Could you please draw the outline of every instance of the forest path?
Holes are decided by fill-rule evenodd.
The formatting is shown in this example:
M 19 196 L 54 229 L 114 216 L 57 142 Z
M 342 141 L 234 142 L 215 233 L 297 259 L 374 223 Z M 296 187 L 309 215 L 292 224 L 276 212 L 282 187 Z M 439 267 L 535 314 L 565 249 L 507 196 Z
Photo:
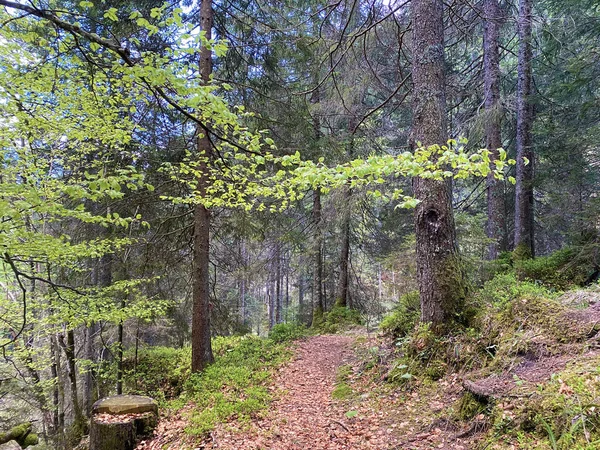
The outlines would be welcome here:
M 266 449 L 277 450 L 300 450 L 382 449 L 390 447 L 376 438 L 379 434 L 374 426 L 374 436 L 370 434 L 365 422 L 369 420 L 365 416 L 362 421 L 349 421 L 346 416 L 347 410 L 342 403 L 332 399 L 332 393 L 335 387 L 338 368 L 353 359 L 354 355 L 352 344 L 357 336 L 341 335 L 322 335 L 312 337 L 300 342 L 296 348 L 294 359 L 281 369 L 273 384 L 273 388 L 276 392 L 276 399 L 272 404 L 267 416 L 252 423 L 249 430 L 242 431 L 222 426 L 213 433 L 213 443 L 212 448 L 250 450 Z

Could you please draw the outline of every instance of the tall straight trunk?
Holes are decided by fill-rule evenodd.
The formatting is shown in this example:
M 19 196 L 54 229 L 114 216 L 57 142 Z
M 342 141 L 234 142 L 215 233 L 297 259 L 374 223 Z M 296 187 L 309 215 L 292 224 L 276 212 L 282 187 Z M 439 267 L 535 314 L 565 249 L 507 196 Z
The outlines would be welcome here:
M 214 361 L 211 344 L 210 323 L 209 248 L 210 212 L 203 204 L 197 204 L 194 211 L 194 232 L 193 273 L 193 302 L 192 325 L 192 372 L 200 372 L 209 364 Z M 206 39 L 211 39 L 213 18 L 212 0 L 202 0 L 200 10 L 201 18 L 200 31 L 205 33 Z M 203 45 L 200 52 L 199 70 L 202 82 L 208 85 L 212 71 L 212 57 L 211 50 Z M 198 156 L 202 158 L 209 158 L 211 153 L 211 144 L 206 132 L 199 127 L 197 144 Z M 205 195 L 208 184 L 208 163 L 204 162 L 200 167 L 203 173 L 198 181 L 198 187 L 201 195 Z
M 348 186 L 344 186 L 344 195 L 343 207 L 342 238 L 340 256 L 340 273 L 338 281 L 336 296 L 336 306 L 344 307 L 348 307 L 349 285 L 349 269 L 350 247 L 350 220 L 351 216 L 350 209 L 350 205 L 352 194 L 352 189 Z
M 282 323 L 282 312 L 283 308 L 282 299 L 282 283 L 281 260 L 281 254 L 280 243 L 277 241 L 275 249 L 275 262 L 276 266 L 275 271 L 275 305 L 276 309 L 275 314 L 275 321 L 277 324 Z
M 118 325 L 117 332 L 118 332 L 117 343 L 117 376 L 116 391 L 117 395 L 121 395 L 123 392 L 123 368 L 124 346 L 124 327 L 123 320 L 121 320 Z M 126 301 L 122 300 L 120 306 L 122 311 L 124 310 Z
M 532 0 L 519 0 L 519 17 L 518 24 L 519 44 L 518 67 L 517 106 L 517 126 L 516 147 L 517 153 L 515 197 L 515 235 L 514 239 L 515 251 L 520 258 L 527 258 L 534 257 L 534 229 L 533 225 L 534 217 L 533 174 L 534 155 L 532 145 L 533 106 L 531 101 L 532 71 Z M 529 164 L 525 165 L 525 158 L 529 160 Z
M 501 140 L 501 118 L 502 114 L 500 99 L 500 63 L 499 44 L 501 21 L 501 10 L 497 0 L 484 0 L 484 77 L 486 130 L 486 147 L 491 153 L 490 157 L 493 161 L 499 158 L 499 149 L 502 145 Z M 488 260 L 497 259 L 501 251 L 506 251 L 507 247 L 504 199 L 504 185 L 502 181 L 496 179 L 491 172 L 487 179 L 487 216 L 486 233 L 489 238 L 493 240 L 488 247 Z
M 320 189 L 315 189 L 313 193 L 313 221 L 315 229 L 314 234 L 313 253 L 314 257 L 313 276 L 313 323 L 318 322 L 323 315 L 324 311 L 323 280 L 323 240 L 322 227 L 321 204 L 321 194 Z
M 438 181 L 416 178 L 413 181 L 414 196 L 421 202 L 416 206 L 415 217 L 417 277 L 420 294 L 421 310 L 421 321 L 431 323 L 436 331 L 441 331 L 449 325 L 460 309 L 464 295 L 463 279 L 456 242 L 455 227 L 451 201 L 451 184 L 447 181 Z M 413 65 L 412 70 L 413 88 L 413 141 L 426 146 L 446 144 L 447 139 L 446 114 L 444 45 L 443 0 L 412 0 L 412 22 L 413 26 L 412 45 Z
M 245 239 L 242 239 L 240 252 L 241 256 L 242 266 L 240 284 L 240 317 L 243 325 L 246 325 L 247 321 L 246 301 L 247 277 L 246 273 L 247 263 L 247 255 L 246 244 Z
M 85 434 L 87 426 L 79 401 L 77 377 L 76 360 L 75 338 L 73 330 L 67 330 L 67 342 L 65 343 L 63 335 L 59 335 L 58 341 L 64 352 L 67 362 L 68 373 L 72 407 L 73 407 L 73 425 L 74 437 L 79 438 Z
M 60 394 L 61 380 L 59 379 L 60 361 L 60 351 L 57 340 L 56 335 L 51 335 L 50 339 L 51 361 L 51 375 L 54 381 L 53 393 L 52 397 L 53 403 L 52 436 L 56 449 L 61 449 L 65 447 L 64 422 L 64 412 L 61 414 L 61 407 Z
M 268 320 L 269 326 L 269 330 L 273 328 L 275 324 L 275 311 L 276 305 L 274 284 L 273 273 L 270 271 L 267 282 L 267 288 L 266 292 L 267 296 Z
M 289 313 L 290 309 L 290 300 L 289 281 L 290 261 L 290 257 L 289 252 L 286 252 L 285 265 L 285 315 L 284 319 L 287 324 L 290 315 Z

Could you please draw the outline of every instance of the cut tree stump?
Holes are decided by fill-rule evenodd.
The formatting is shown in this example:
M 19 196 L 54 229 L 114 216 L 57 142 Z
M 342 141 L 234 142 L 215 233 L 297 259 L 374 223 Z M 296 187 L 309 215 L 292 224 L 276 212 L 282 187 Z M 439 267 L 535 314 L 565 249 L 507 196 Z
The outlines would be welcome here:
M 157 423 L 158 417 L 158 404 L 149 397 L 133 395 L 120 395 L 100 400 L 93 405 L 90 431 L 89 450 L 133 450 L 138 439 L 151 434 Z

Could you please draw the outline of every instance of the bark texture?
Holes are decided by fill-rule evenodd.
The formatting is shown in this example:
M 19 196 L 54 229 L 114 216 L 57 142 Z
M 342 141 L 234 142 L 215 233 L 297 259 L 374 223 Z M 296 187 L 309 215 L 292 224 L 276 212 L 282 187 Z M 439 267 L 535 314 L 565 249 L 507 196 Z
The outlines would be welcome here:
M 416 208 L 415 218 L 417 274 L 420 296 L 422 321 L 432 323 L 434 329 L 440 330 L 448 325 L 460 310 L 464 294 L 463 279 L 458 256 L 455 235 L 455 227 L 451 201 L 451 183 L 444 181 L 438 181 L 415 178 L 413 182 L 414 195 L 420 202 Z M 418 145 L 443 145 L 447 142 L 445 83 L 443 0 L 414 0 L 412 4 L 412 46 L 413 63 L 412 74 L 414 87 L 413 96 L 413 142 Z
M 313 221 L 315 229 L 314 240 L 314 253 L 313 294 L 313 323 L 320 320 L 323 314 L 324 310 L 323 279 L 323 244 L 321 208 L 321 194 L 319 189 L 316 189 L 313 194 Z
M 501 134 L 501 128 L 502 108 L 500 100 L 500 61 L 499 46 L 500 30 L 502 22 L 502 15 L 498 0 L 484 0 L 484 73 L 486 141 L 486 147 L 491 153 L 490 158 L 494 160 L 499 158 L 498 148 L 502 147 Z M 486 235 L 494 241 L 488 246 L 488 258 L 492 260 L 498 258 L 500 252 L 507 250 L 504 192 L 504 185 L 503 181 L 495 179 L 493 174 L 489 174 L 487 180 L 487 214 Z
M 349 306 L 349 269 L 350 247 L 350 220 L 351 216 L 350 211 L 350 206 L 352 195 L 352 189 L 346 186 L 344 189 L 343 215 L 342 228 L 342 238 L 340 256 L 340 273 L 338 281 L 336 296 L 336 306 L 347 307 Z
M 515 197 L 515 229 L 514 244 L 517 255 L 521 258 L 529 258 L 534 256 L 534 211 L 533 176 L 534 155 L 532 145 L 533 106 L 531 102 L 532 68 L 532 0 L 519 0 L 519 17 L 518 24 L 519 44 L 518 67 L 517 106 L 517 126 L 516 147 L 517 153 Z M 529 164 L 525 165 L 525 158 L 529 160 Z
M 192 372 L 200 372 L 214 360 L 211 344 L 210 323 L 209 255 L 210 211 L 203 205 L 195 205 L 194 219 L 193 285 L 192 341 Z M 201 31 L 204 31 L 207 39 L 211 39 L 213 17 L 212 0 L 201 0 Z M 201 50 L 199 63 L 200 75 L 203 83 L 209 83 L 212 70 L 212 57 L 211 50 L 203 46 Z M 199 158 L 209 158 L 211 153 L 211 142 L 206 133 L 199 129 L 197 146 Z M 205 175 L 200 177 L 198 187 L 201 195 L 205 194 L 209 178 Z M 207 175 L 207 165 L 205 162 L 200 169 Z

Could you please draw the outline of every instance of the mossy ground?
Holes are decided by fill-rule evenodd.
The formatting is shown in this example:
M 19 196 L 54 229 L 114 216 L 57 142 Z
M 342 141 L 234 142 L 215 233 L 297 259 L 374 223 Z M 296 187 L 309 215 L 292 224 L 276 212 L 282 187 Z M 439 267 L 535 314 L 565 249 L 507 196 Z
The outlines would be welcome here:
M 449 448 L 490 449 L 600 449 L 600 351 L 595 349 L 600 345 L 600 295 L 596 286 L 564 295 L 562 289 L 579 284 L 583 277 L 570 276 L 586 272 L 566 262 L 565 253 L 549 258 L 531 261 L 516 260 L 471 295 L 467 302 L 478 313 L 441 337 L 424 324 L 407 329 L 405 324 L 414 320 L 416 314 L 402 305 L 383 324 L 389 340 L 378 342 L 379 351 L 373 352 L 373 345 L 362 353 L 364 374 L 371 380 L 371 396 L 379 402 L 400 395 L 404 403 L 390 402 L 387 407 L 407 425 L 404 433 L 412 448 L 433 448 L 445 445 Z M 360 399 L 361 391 L 355 386 L 350 386 Z M 562 268 L 559 274 L 551 272 L 558 267 Z M 373 358 L 372 353 L 379 353 L 380 358 Z

